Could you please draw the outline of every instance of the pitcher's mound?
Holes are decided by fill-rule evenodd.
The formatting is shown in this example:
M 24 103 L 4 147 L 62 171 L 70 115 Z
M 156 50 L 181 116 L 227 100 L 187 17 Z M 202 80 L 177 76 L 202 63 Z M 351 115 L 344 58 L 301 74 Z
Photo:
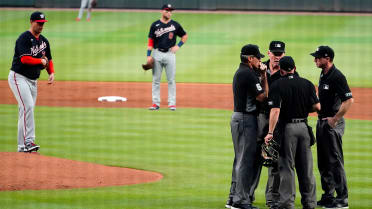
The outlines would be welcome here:
M 11 190 L 36 190 L 59 189 L 86 188 L 110 186 L 116 186 L 136 184 L 153 182 L 162 179 L 163 176 L 159 173 L 147 171 L 125 168 L 106 166 L 97 164 L 45 156 L 36 154 L 9 152 L 0 152 L 0 158 L 3 164 L 0 170 L 0 191 Z

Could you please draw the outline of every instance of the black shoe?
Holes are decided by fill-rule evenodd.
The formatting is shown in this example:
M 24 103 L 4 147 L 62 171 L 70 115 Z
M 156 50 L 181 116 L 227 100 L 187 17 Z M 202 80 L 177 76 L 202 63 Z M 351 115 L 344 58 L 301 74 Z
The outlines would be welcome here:
M 40 147 L 40 146 L 34 143 L 27 143 L 25 146 L 25 150 L 28 152 L 33 152 L 33 151 L 37 152 Z
M 227 201 L 225 205 L 225 209 L 226 208 L 232 209 L 231 208 L 233 204 L 233 201 L 231 197 L 227 200 Z
M 334 201 L 330 204 L 325 204 L 327 205 L 323 206 L 323 208 L 328 209 L 347 209 L 349 208 L 348 203 L 346 203 L 343 201 L 335 201 L 337 200 Z
M 251 204 L 236 204 L 234 203 L 231 208 L 232 209 L 259 209 L 258 207 L 254 206 Z
M 333 199 L 331 198 L 323 198 L 322 196 L 321 200 L 317 201 L 317 206 L 319 207 L 323 207 L 327 205 L 330 205 L 334 203 L 334 197 Z
M 336 205 L 339 209 L 347 209 L 349 208 L 347 198 L 346 200 L 342 199 L 337 199 L 337 198 L 335 199 Z

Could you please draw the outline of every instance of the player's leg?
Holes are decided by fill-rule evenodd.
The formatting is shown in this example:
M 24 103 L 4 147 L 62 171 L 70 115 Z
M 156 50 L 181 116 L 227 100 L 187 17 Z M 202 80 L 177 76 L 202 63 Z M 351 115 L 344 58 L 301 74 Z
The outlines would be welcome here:
M 87 19 L 89 22 L 91 18 L 92 6 L 92 0 L 88 0 L 88 6 L 87 15 Z
M 334 201 L 335 183 L 331 168 L 331 160 L 330 141 L 328 132 L 329 126 L 327 120 L 318 120 L 317 125 L 316 131 L 317 147 L 318 169 L 320 174 L 321 182 L 322 189 L 324 193 L 322 194 L 321 198 L 318 202 L 318 206 L 324 206 L 330 204 Z
M 77 19 L 78 20 L 80 20 L 82 18 L 84 11 L 84 10 L 87 6 L 87 4 L 89 0 L 81 0 L 81 5 Z
M 296 157 L 296 161 L 295 165 L 298 178 L 299 185 L 299 189 L 301 194 L 301 202 L 304 208 L 314 208 L 317 206 L 316 197 L 316 187 L 315 178 L 313 172 L 313 160 L 311 148 L 310 143 L 310 137 L 307 131 L 307 127 L 305 123 L 298 123 L 297 126 L 298 126 L 297 131 L 301 132 L 297 135 L 301 136 L 302 133 L 302 138 L 299 139 L 298 142 Z
M 163 53 L 158 51 L 159 50 L 154 50 L 153 56 L 154 60 L 154 65 L 152 71 L 153 78 L 152 81 L 152 103 L 158 106 L 160 106 L 161 99 L 160 96 L 160 87 L 162 71 L 162 65 Z
M 167 77 L 168 85 L 168 105 L 171 109 L 172 106 L 176 106 L 176 84 L 175 80 L 176 68 L 176 57 L 174 53 L 170 52 L 166 53 L 166 62 L 165 69 Z
M 280 182 L 279 191 L 280 197 L 279 206 L 283 208 L 294 209 L 294 204 L 296 192 L 295 177 L 295 171 L 294 169 L 295 159 L 294 157 L 296 153 L 297 141 L 297 137 L 295 136 L 293 131 L 296 130 L 291 126 L 294 125 L 290 123 L 285 126 L 284 132 L 284 136 L 281 143 L 280 152 L 279 162 L 280 174 Z
M 12 71 L 11 70 L 8 78 L 8 82 L 11 89 L 18 103 L 19 114 L 18 119 L 18 151 L 22 151 L 27 141 L 33 141 L 35 137 L 34 122 L 34 118 L 33 111 L 35 102 L 32 96 L 31 90 L 27 82 L 27 78 L 23 76 Z

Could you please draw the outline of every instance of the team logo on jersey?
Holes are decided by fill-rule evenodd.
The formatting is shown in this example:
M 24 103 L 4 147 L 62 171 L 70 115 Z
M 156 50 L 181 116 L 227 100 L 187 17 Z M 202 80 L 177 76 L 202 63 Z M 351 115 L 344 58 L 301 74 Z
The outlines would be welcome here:
M 156 37 L 159 37 L 166 33 L 171 32 L 176 30 L 175 26 L 173 24 L 170 26 L 165 28 L 161 28 L 157 29 L 154 33 L 155 33 Z
M 273 105 L 273 101 L 268 101 L 268 105 L 271 106 Z
M 45 49 L 46 49 L 47 45 L 43 40 L 42 43 L 40 45 L 36 45 L 31 48 L 31 52 L 32 56 L 36 56 L 37 54 L 41 52 Z
M 257 83 L 256 86 L 257 90 L 259 91 L 263 90 L 262 89 L 261 85 Z
M 169 39 L 173 39 L 174 35 L 173 31 L 172 33 L 171 31 L 169 34 Z
M 329 90 L 329 85 L 325 84 L 323 86 L 324 91 L 325 90 Z
M 352 95 L 352 93 L 350 92 L 346 93 L 345 92 L 345 97 L 351 97 Z

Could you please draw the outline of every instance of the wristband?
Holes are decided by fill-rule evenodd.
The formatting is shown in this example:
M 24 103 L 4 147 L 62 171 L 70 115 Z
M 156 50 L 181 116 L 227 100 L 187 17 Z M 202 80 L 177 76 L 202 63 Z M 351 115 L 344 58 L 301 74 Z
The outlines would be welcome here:
M 272 135 L 274 134 L 269 132 L 268 135 Z
M 147 56 L 150 56 L 152 51 L 153 50 L 148 49 L 147 52 Z
M 185 43 L 183 41 L 179 41 L 178 46 L 180 47 Z

